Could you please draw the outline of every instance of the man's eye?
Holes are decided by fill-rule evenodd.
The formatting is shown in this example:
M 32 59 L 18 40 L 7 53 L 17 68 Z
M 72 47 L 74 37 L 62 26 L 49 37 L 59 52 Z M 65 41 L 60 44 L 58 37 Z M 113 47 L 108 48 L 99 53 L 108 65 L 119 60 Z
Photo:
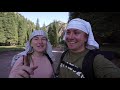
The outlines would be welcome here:
M 76 34 L 80 34 L 77 32 L 73 33 Z
M 74 32 L 74 34 L 79 35 L 77 34 L 81 34 L 81 32 Z
M 71 32 L 67 32 L 67 35 L 71 34 L 69 33 Z

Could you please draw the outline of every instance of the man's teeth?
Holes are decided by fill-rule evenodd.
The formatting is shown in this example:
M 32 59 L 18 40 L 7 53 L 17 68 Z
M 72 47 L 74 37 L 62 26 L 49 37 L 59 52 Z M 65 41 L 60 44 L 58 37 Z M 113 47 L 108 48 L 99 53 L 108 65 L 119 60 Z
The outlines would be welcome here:
M 74 44 L 76 42 L 70 42 L 68 43 Z

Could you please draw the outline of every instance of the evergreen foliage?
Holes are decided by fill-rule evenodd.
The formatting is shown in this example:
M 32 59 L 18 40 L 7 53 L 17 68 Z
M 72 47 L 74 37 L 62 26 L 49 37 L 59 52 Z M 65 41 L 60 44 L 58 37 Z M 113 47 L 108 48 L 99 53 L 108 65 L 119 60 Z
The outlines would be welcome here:
M 79 17 L 80 18 L 86 20 L 90 22 L 92 26 L 92 29 L 94 33 L 96 39 L 100 44 L 105 43 L 112 43 L 110 44 L 115 43 L 119 43 L 120 45 L 120 19 L 119 21 L 120 17 L 120 12 L 70 12 L 69 15 L 69 20 L 71 20 L 71 19 Z
M 36 30 L 40 30 L 39 19 L 37 17 L 36 26 Z
M 28 38 L 32 31 L 33 29 L 34 31 L 35 27 L 34 23 L 30 21 L 25 18 L 20 14 L 16 12 L 0 12 L 0 43 L 1 47 L 3 45 L 11 46 L 12 45 L 24 45 L 25 43 L 28 39 Z

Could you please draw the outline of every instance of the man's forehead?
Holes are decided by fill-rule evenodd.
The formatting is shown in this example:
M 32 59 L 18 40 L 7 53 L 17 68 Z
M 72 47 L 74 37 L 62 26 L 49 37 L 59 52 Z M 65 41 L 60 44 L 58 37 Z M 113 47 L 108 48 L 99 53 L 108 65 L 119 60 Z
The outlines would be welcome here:
M 69 31 L 77 31 L 81 32 L 83 31 L 78 29 L 72 28 L 66 30 Z

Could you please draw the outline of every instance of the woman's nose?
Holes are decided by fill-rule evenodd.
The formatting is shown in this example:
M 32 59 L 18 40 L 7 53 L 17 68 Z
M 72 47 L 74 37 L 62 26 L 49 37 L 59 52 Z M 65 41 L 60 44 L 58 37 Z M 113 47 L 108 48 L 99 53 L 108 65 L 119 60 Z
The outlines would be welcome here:
M 40 40 L 39 38 L 38 43 L 43 43 L 41 38 Z

